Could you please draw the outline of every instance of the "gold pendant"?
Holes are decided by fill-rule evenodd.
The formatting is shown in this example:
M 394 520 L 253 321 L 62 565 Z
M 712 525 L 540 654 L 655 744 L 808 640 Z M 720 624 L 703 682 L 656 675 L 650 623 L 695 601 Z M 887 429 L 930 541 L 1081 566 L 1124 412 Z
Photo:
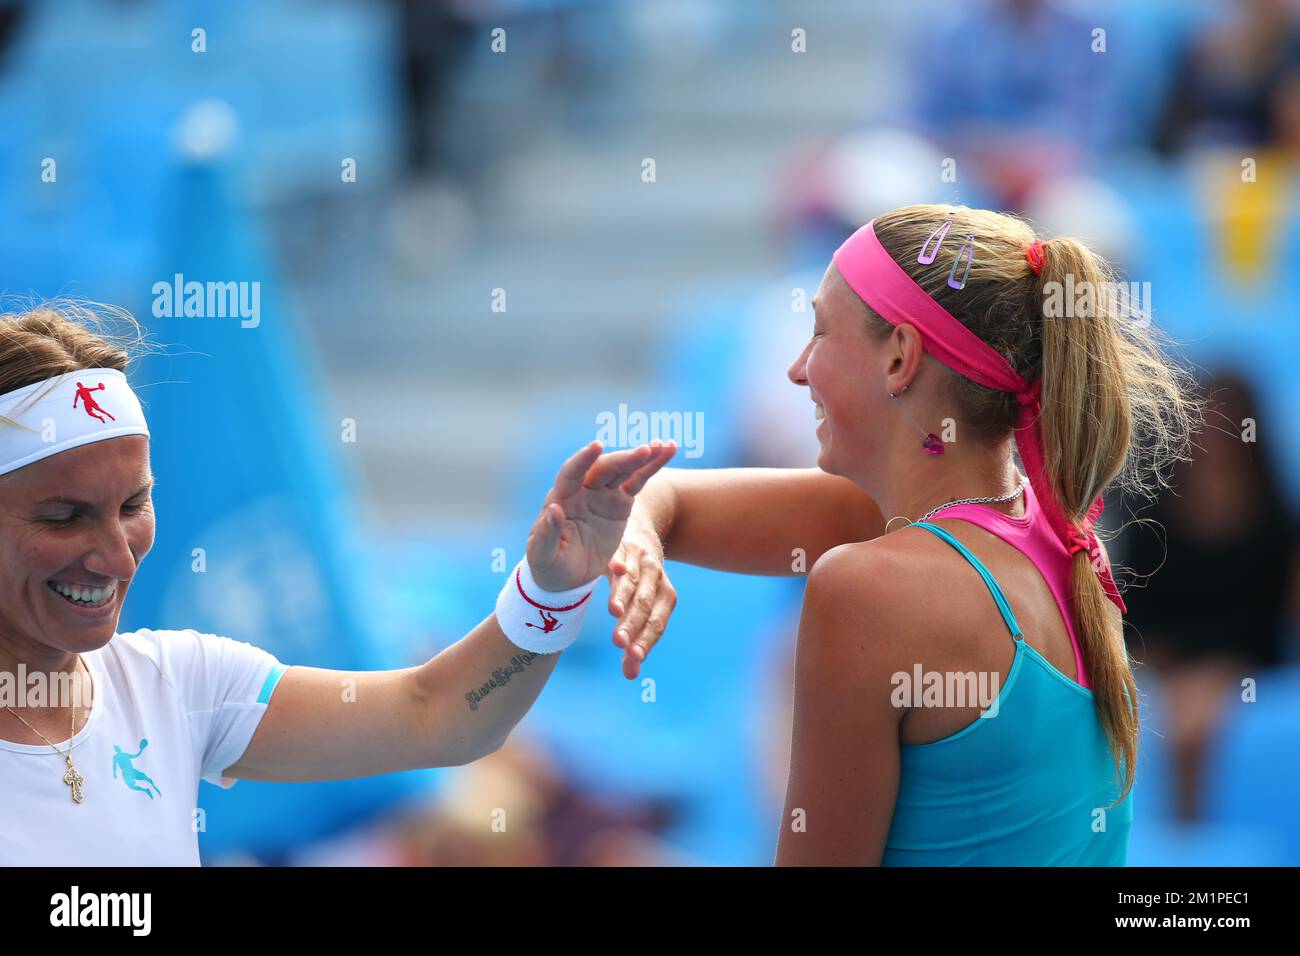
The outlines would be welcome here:
M 71 793 L 73 801 L 79 804 L 83 802 L 84 796 L 83 786 L 84 778 L 76 769 L 69 754 L 66 758 L 68 768 L 63 778 L 63 782 L 71 787 Z

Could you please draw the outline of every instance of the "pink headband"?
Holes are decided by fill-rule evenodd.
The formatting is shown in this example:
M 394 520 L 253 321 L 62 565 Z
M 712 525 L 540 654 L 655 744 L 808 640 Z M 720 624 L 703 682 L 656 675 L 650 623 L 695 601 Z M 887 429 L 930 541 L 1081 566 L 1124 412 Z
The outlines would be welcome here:
M 1041 378 L 1028 383 L 1005 358 L 956 319 L 924 291 L 882 246 L 875 234 L 872 220 L 852 234 L 834 253 L 833 260 L 844 280 L 866 304 L 891 324 L 912 324 L 920 332 L 925 350 L 953 371 L 986 387 L 1015 393 L 1021 410 L 1015 428 L 1016 443 L 1030 483 L 1051 527 L 1071 557 L 1079 551 L 1086 551 L 1108 597 L 1126 614 L 1127 610 L 1101 552 L 1092 528 L 1104 508 L 1102 496 L 1098 496 L 1077 529 L 1070 526 L 1046 480 L 1039 419 Z

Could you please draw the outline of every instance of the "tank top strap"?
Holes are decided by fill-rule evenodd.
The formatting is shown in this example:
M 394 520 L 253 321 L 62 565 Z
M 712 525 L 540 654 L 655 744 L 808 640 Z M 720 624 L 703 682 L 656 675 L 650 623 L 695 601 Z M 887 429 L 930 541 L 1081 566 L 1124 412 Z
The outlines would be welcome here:
M 947 530 L 926 522 L 914 522 L 907 526 L 926 529 L 950 544 L 971 563 L 984 580 L 1013 638 L 1018 644 L 1024 640 L 1023 633 L 1002 590 L 991 573 L 971 551 Z

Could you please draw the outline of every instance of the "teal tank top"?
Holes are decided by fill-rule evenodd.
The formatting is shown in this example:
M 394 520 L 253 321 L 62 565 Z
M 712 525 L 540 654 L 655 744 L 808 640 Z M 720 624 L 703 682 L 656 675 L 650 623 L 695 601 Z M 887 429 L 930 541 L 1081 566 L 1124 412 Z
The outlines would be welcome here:
M 1110 808 L 1120 789 L 1105 734 L 1095 710 L 1092 692 L 1066 676 L 1027 642 L 998 583 L 984 565 L 947 530 L 925 522 L 914 522 L 955 547 L 982 576 L 1014 640 L 1014 657 L 988 717 L 980 717 L 947 738 L 921 745 L 901 745 L 899 789 L 881 865 L 891 866 L 1125 866 L 1132 815 L 1132 793 Z

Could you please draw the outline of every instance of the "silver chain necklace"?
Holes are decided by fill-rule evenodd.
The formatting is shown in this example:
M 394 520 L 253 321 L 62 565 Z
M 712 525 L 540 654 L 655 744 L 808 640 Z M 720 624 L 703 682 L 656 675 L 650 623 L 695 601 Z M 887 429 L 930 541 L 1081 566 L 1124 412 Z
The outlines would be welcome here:
M 1013 500 L 1023 492 L 1027 479 L 1023 477 L 1014 491 L 1006 495 L 994 497 L 980 497 L 957 500 L 939 506 L 924 515 L 919 521 L 925 521 L 941 510 L 963 504 L 988 503 L 999 503 Z

